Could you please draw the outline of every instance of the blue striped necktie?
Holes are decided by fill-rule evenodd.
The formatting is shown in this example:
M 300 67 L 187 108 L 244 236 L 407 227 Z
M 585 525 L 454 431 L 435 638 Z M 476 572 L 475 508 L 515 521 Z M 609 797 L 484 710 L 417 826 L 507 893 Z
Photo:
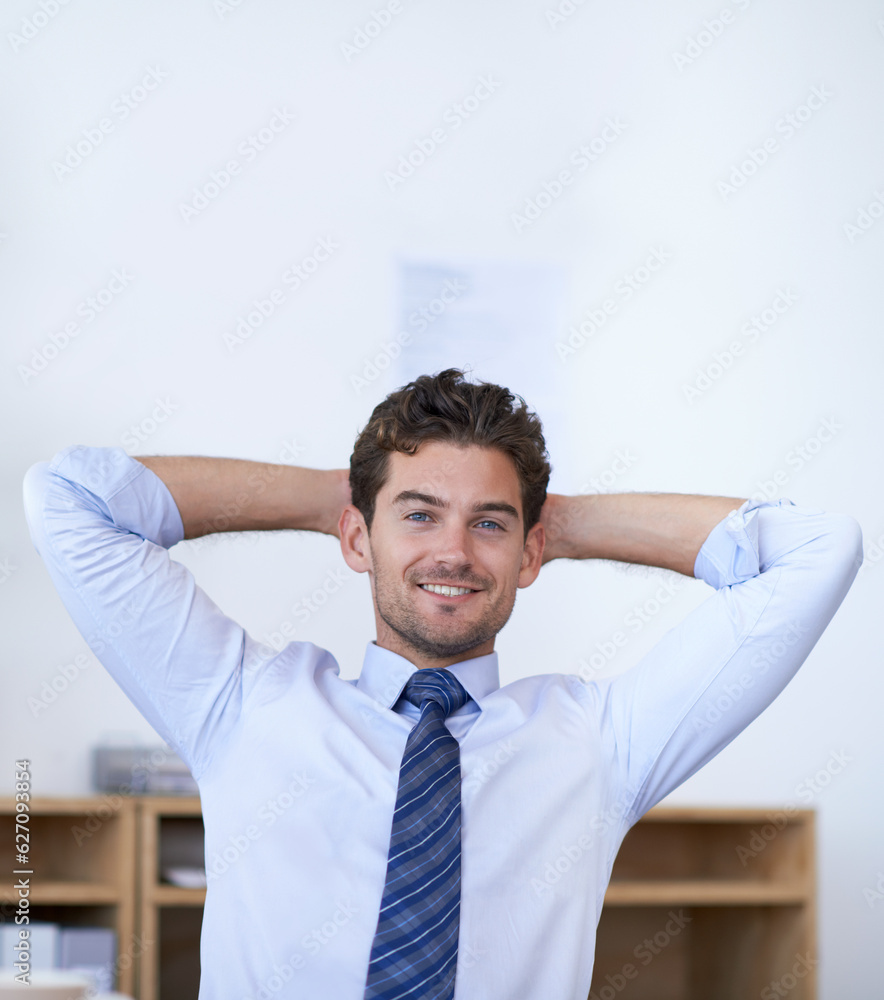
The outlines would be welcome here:
M 470 696 L 452 674 L 443 669 L 418 669 L 404 687 L 403 696 L 421 709 L 420 719 L 410 733 L 402 759 L 383 897 L 368 970 L 365 1000 L 451 1000 L 454 994 L 460 911 L 460 865 L 461 829 L 459 744 L 444 725 L 445 718 L 468 701 Z

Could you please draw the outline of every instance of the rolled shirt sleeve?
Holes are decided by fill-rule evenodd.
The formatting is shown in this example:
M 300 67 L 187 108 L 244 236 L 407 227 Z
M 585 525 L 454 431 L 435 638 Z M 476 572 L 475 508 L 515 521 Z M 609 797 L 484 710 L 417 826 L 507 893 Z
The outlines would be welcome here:
M 777 697 L 805 660 L 843 600 L 862 562 L 862 533 L 853 517 L 800 507 L 785 499 L 774 502 L 748 501 L 714 527 L 697 556 L 694 573 L 718 591 L 666 635 L 632 670 L 600 685 L 594 693 L 602 716 L 602 729 L 619 772 L 629 825 L 721 751 Z
M 25 509 L 31 536 L 70 615 L 92 650 L 159 735 L 181 755 L 197 779 L 210 758 L 214 742 L 236 721 L 242 702 L 243 665 L 251 643 L 242 628 L 223 614 L 195 582 L 188 569 L 171 559 L 166 550 L 184 538 L 182 520 L 171 494 L 160 478 L 120 448 L 89 448 L 76 445 L 29 469 L 24 482 Z

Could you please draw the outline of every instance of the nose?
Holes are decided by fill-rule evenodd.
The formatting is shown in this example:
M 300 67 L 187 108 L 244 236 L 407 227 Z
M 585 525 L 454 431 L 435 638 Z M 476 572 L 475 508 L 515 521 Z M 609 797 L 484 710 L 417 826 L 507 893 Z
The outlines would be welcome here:
M 436 545 L 433 558 L 436 563 L 451 567 L 464 568 L 472 565 L 474 559 L 473 540 L 468 526 L 449 520 L 435 537 Z

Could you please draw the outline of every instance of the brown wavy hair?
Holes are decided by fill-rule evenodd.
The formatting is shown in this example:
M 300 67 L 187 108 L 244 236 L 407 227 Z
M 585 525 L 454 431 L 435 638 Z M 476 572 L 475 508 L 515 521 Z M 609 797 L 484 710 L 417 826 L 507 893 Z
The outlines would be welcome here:
M 475 445 L 497 449 L 510 457 L 514 463 L 520 482 L 525 535 L 538 520 L 545 500 L 551 468 L 539 418 L 520 397 L 493 383 L 467 381 L 463 371 L 450 368 L 433 375 L 423 375 L 392 393 L 376 406 L 367 424 L 357 438 L 351 458 L 349 479 L 353 503 L 361 513 L 370 532 L 377 494 L 387 481 L 389 453 L 396 451 L 411 455 L 426 441 L 450 442 L 459 446 Z

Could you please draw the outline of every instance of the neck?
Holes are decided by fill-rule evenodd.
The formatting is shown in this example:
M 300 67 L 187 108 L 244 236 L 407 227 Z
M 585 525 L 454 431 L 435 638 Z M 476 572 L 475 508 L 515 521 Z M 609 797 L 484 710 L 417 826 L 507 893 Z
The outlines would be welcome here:
M 379 634 L 374 641 L 377 646 L 393 652 L 407 660 L 420 669 L 443 669 L 456 663 L 486 655 L 494 651 L 494 640 L 492 639 L 475 647 L 455 654 L 439 656 L 434 656 L 424 653 L 403 640 L 400 636 L 394 634 L 396 641 L 390 641 L 389 636 Z

